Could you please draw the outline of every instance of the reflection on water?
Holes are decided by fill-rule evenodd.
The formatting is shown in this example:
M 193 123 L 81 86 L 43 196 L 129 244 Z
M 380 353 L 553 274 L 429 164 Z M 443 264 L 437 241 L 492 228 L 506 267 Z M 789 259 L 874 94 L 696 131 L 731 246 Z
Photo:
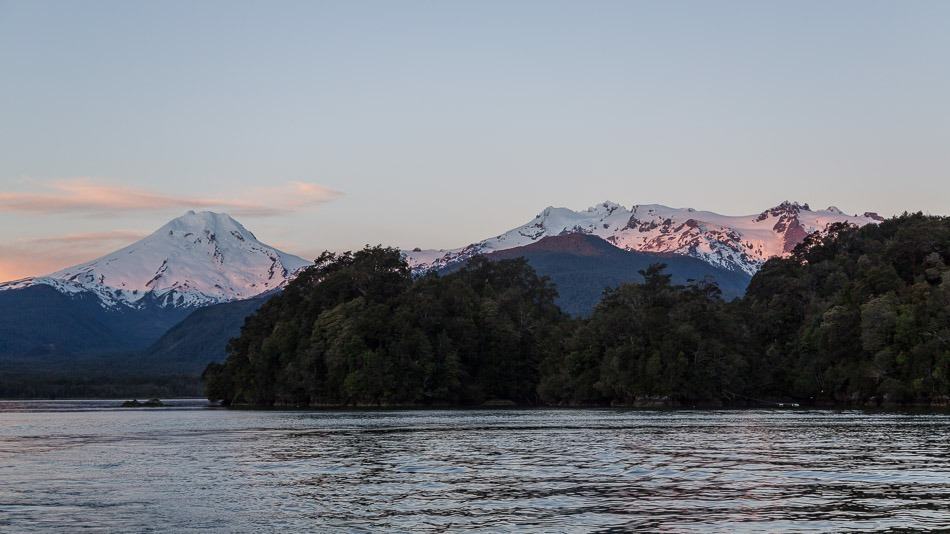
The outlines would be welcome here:
M 168 408 L 124 410 L 102 401 L 70 403 L 0 403 L 0 530 L 28 530 L 181 531 L 205 530 L 237 532 L 328 529 L 417 531 L 496 530 L 563 531 L 629 530 L 883 530 L 900 527 L 934 529 L 950 527 L 950 419 L 949 415 L 811 411 L 687 411 L 545 410 L 360 412 L 233 411 L 203 408 L 201 402 L 180 402 Z

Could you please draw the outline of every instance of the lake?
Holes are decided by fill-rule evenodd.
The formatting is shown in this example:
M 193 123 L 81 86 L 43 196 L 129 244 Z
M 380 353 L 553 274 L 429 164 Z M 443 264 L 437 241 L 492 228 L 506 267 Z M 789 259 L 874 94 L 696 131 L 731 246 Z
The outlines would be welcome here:
M 208 408 L 204 401 L 175 401 L 166 409 L 119 409 L 119 401 L 1 401 L 0 406 L 0 531 L 216 532 L 308 531 L 579 531 L 759 531 L 929 529 L 950 527 L 950 414 L 882 413 L 851 411 L 652 411 L 612 410 L 251 411 Z

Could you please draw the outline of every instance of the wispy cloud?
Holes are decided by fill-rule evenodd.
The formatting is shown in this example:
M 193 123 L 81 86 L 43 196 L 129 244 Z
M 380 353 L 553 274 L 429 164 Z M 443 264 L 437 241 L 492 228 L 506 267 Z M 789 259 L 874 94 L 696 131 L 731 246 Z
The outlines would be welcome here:
M 50 237 L 17 240 L 9 244 L 0 244 L 0 281 L 5 281 L 53 272 L 61 268 L 97 257 L 144 237 L 144 233 L 124 230 L 82 233 Z
M 61 235 L 63 236 L 44 237 L 32 239 L 24 242 L 34 245 L 45 246 L 87 244 L 110 243 L 118 241 L 124 241 L 131 242 L 140 239 L 147 234 L 140 232 L 125 230 L 114 230 L 116 231 L 95 232 Z
M 343 194 L 318 184 L 303 182 L 289 182 L 278 186 L 254 188 L 232 198 L 224 198 L 178 195 L 169 195 L 145 189 L 101 183 L 88 179 L 57 180 L 42 187 L 38 191 L 20 192 L 0 192 L 0 212 L 18 212 L 43 214 L 66 213 L 82 213 L 100 215 L 140 211 L 160 211 L 174 209 L 217 209 L 241 216 L 273 216 L 332 201 Z

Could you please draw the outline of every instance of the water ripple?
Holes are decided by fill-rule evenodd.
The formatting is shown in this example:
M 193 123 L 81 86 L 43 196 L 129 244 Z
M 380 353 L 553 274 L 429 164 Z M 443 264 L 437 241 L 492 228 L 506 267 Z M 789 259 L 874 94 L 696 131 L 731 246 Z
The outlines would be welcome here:
M 709 411 L 536 410 L 385 412 L 234 411 L 201 409 L 201 403 L 183 403 L 167 409 L 122 411 L 101 403 L 41 405 L 0 405 L 0 531 L 20 532 L 83 529 L 90 531 L 240 532 L 325 530 L 421 532 L 472 531 L 756 531 L 936 530 L 950 527 L 950 415 L 919 414 L 812 411 Z

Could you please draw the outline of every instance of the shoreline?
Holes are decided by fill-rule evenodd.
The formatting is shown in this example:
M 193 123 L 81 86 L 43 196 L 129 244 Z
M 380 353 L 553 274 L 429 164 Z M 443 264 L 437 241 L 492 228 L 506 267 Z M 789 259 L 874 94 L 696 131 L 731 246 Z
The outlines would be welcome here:
M 763 410 L 786 411 L 839 411 L 894 412 L 920 411 L 933 412 L 950 412 L 950 403 L 886 403 L 871 405 L 864 403 L 844 403 L 822 402 L 805 404 L 792 402 L 730 403 L 701 402 L 693 403 L 671 402 L 662 403 L 566 404 L 519 404 L 515 403 L 455 404 L 324 404 L 306 405 L 283 403 L 268 405 L 239 404 L 225 405 L 199 397 L 168 397 L 159 399 L 167 405 L 148 409 L 175 408 L 186 403 L 212 409 L 243 411 L 298 411 L 321 412 L 346 411 L 360 412 L 377 411 L 423 411 L 436 410 L 469 411 L 544 410 L 556 411 L 566 410 L 666 411 L 670 412 L 687 411 L 744 411 Z M 133 399 L 124 397 L 102 397 L 38 398 L 0 398 L 0 412 L 4 404 L 31 403 L 39 404 L 56 403 L 114 403 L 118 409 L 122 403 Z

